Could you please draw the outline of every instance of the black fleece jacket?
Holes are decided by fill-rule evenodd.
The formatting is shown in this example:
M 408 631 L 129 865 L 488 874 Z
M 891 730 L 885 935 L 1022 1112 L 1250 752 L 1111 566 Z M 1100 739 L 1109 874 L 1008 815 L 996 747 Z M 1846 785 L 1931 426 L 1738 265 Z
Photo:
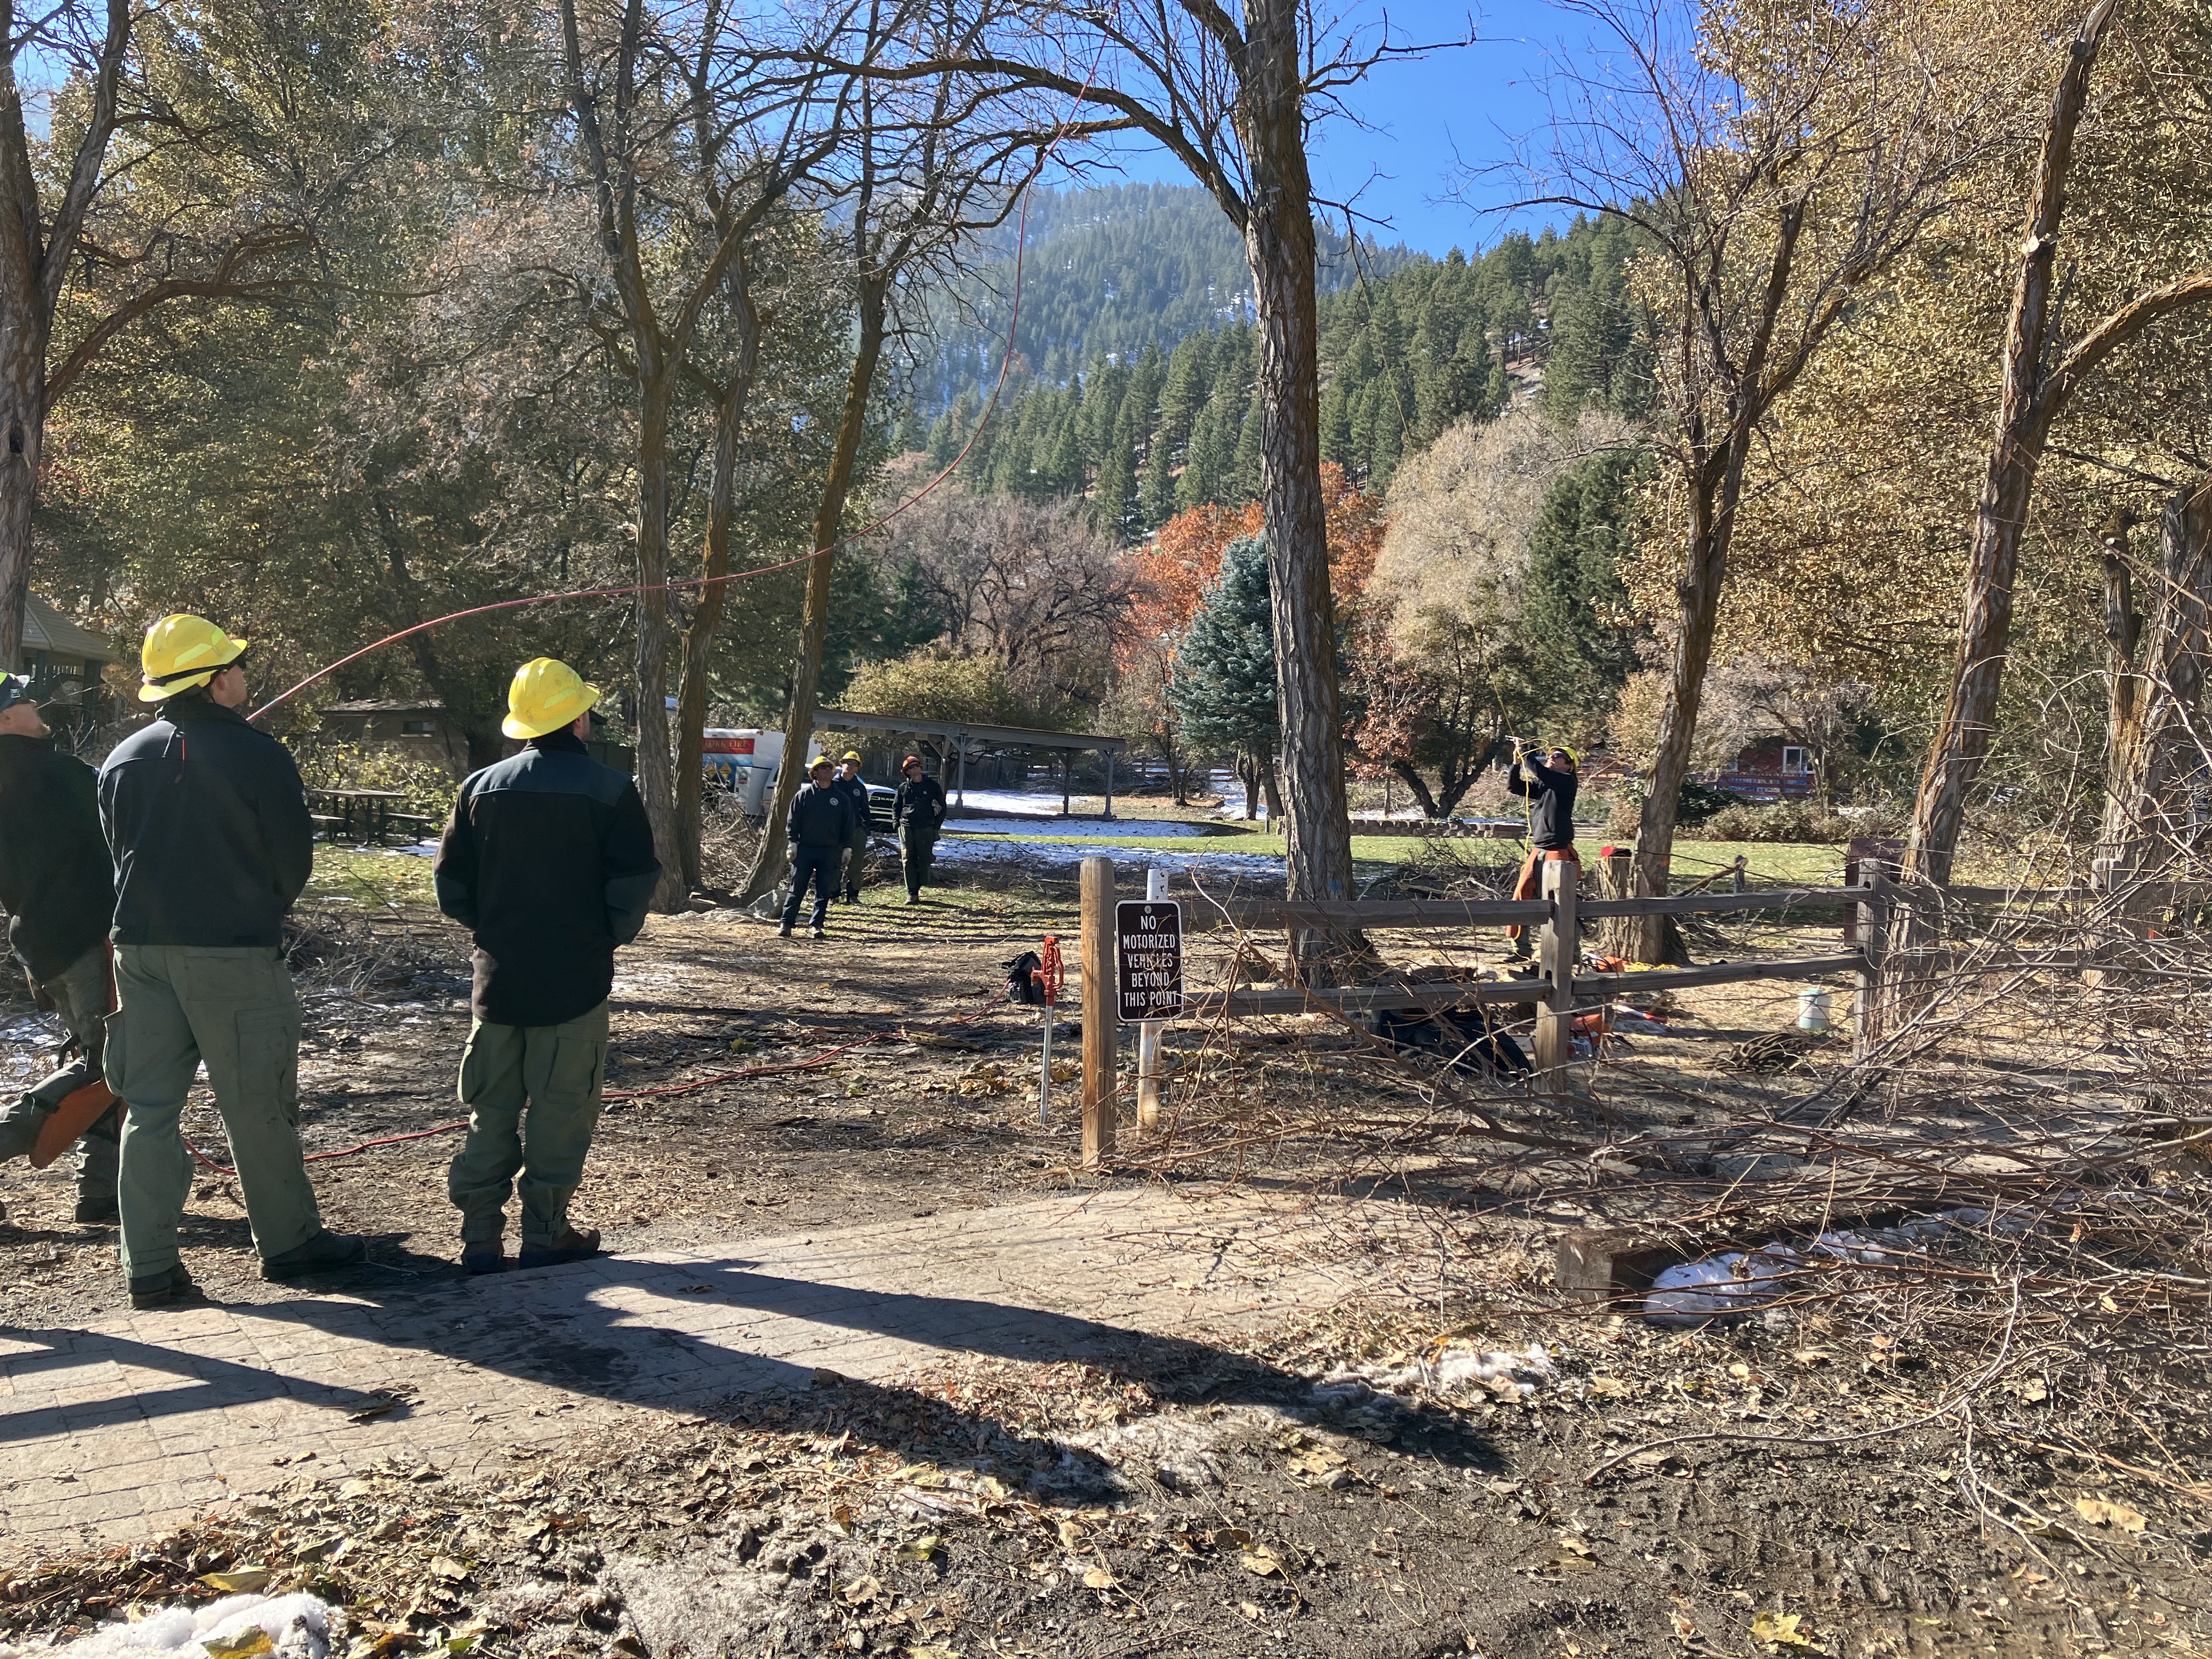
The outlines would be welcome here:
M 910 833 L 933 838 L 947 816 L 946 799 L 942 786 L 934 779 L 925 775 L 919 779 L 904 779 L 898 787 L 895 809 L 895 823 Z
M 312 823 L 299 772 L 283 744 L 250 725 L 240 713 L 196 695 L 165 702 L 158 718 L 112 750 L 98 777 L 100 818 L 113 859 L 115 907 L 112 936 L 118 944 L 211 947 L 276 947 L 281 941 L 281 922 L 304 888 L 313 868 Z
M 1564 850 L 1575 845 L 1573 812 L 1578 786 L 1576 773 L 1555 770 L 1533 760 L 1525 758 L 1516 763 L 1506 783 L 1510 793 L 1528 798 L 1533 808 L 1533 846 L 1542 850 Z
M 9 915 L 9 941 L 34 980 L 56 978 L 105 938 L 115 910 L 112 870 L 99 819 L 95 772 L 83 762 L 57 749 L 51 739 L 0 734 L 0 902 Z
M 661 870 L 638 791 L 625 775 L 591 759 L 579 739 L 566 730 L 532 739 L 520 754 L 473 774 L 463 783 L 434 865 L 439 908 L 475 933 L 473 1011 L 480 1020 L 520 1026 L 549 1026 L 580 1018 L 608 997 L 612 985 L 614 951 L 641 931 Z
M 856 831 L 850 802 L 834 781 L 826 787 L 818 787 L 811 781 L 795 794 L 787 818 L 787 843 L 792 849 L 848 847 Z

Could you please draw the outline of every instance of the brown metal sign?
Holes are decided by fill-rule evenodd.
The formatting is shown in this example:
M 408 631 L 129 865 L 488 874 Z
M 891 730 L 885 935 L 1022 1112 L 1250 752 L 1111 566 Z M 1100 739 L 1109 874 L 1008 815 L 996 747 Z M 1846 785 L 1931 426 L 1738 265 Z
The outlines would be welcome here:
M 1115 905 L 1116 983 L 1121 1021 L 1132 1023 L 1180 1018 L 1184 1002 L 1182 917 L 1178 901 L 1124 901 Z

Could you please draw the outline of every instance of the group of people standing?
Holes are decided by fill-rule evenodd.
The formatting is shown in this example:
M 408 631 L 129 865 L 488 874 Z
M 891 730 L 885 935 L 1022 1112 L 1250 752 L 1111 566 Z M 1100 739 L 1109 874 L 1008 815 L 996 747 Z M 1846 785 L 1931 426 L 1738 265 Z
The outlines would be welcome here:
M 181 1119 L 201 1067 L 216 1098 L 264 1278 L 281 1281 L 363 1261 L 367 1240 L 326 1228 L 304 1167 L 297 1083 L 302 1013 L 281 942 L 283 922 L 311 878 L 314 824 L 291 754 L 246 717 L 247 644 L 200 616 L 175 614 L 149 629 L 142 648 L 141 701 L 159 705 L 153 720 L 115 746 L 98 771 L 56 745 L 23 678 L 0 675 L 0 893 L 15 956 L 70 1033 L 70 1060 L 0 1115 L 0 1158 L 27 1157 L 41 1168 L 74 1141 L 80 1146 L 76 1219 L 116 1226 L 132 1306 L 153 1309 L 199 1294 L 179 1254 L 179 1232 L 193 1170 Z M 600 695 L 563 662 L 540 657 L 515 672 L 501 730 L 523 748 L 462 782 L 433 866 L 438 906 L 472 933 L 471 1026 L 459 1062 L 458 1096 L 469 1112 L 466 1139 L 448 1169 L 448 1198 L 460 1214 L 460 1265 L 471 1274 L 503 1271 L 507 1203 L 520 1193 L 520 1267 L 575 1261 L 598 1253 L 600 1235 L 569 1220 L 601 1108 L 615 951 L 640 933 L 662 872 L 641 797 L 629 775 L 593 760 L 586 748 Z M 859 901 L 872 814 L 857 752 L 816 758 L 786 822 L 794 872 L 781 932 L 789 937 L 810 884 L 817 939 L 833 894 Z M 919 903 L 946 808 L 943 787 L 909 755 L 894 805 L 909 904 Z
M 201 1066 L 216 1100 L 264 1279 L 283 1281 L 363 1261 L 367 1240 L 325 1227 L 299 1139 L 298 1050 L 303 1022 L 280 930 L 312 874 L 313 820 L 291 754 L 245 717 L 246 643 L 198 616 L 174 614 L 155 624 L 143 645 L 141 701 L 160 705 L 154 720 L 117 745 L 97 772 L 56 746 L 22 678 L 0 675 L 0 891 L 15 954 L 70 1030 L 76 1059 L 0 1115 L 0 1155 L 44 1162 L 81 1138 L 76 1218 L 117 1224 L 132 1306 L 152 1309 L 198 1294 L 179 1253 L 179 1230 L 193 1171 L 180 1121 Z M 568 1221 L 599 1111 L 614 951 L 640 932 L 661 872 L 642 805 L 629 776 L 590 758 L 584 744 L 599 695 L 562 663 L 538 658 L 515 674 L 503 730 L 524 749 L 464 782 L 434 863 L 438 903 L 473 933 L 471 1027 L 458 1069 L 468 1133 L 448 1172 L 448 1196 L 461 1215 L 461 1265 L 474 1273 L 504 1268 L 505 1209 L 520 1176 L 520 1266 L 550 1265 L 595 1254 L 599 1237 Z
M 859 903 L 872 817 L 868 787 L 860 775 L 861 757 L 848 750 L 839 764 L 819 754 L 810 763 L 808 781 L 796 793 L 786 818 L 786 833 L 792 861 L 792 879 L 781 911 L 781 937 L 792 937 L 810 886 L 814 895 L 809 932 L 816 940 L 825 937 L 829 908 L 834 897 Z M 908 905 L 917 905 L 934 858 L 935 844 L 947 814 L 942 784 L 927 775 L 919 756 L 906 756 L 893 809 L 893 830 L 900 842 Z

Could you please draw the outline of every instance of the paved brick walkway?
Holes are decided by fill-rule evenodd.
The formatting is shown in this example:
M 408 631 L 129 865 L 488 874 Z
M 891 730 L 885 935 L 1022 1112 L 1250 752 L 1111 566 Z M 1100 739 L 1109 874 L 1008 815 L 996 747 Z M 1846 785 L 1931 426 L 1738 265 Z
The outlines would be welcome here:
M 515 1453 L 646 1413 L 688 1413 L 746 1393 L 806 1385 L 817 1366 L 874 1382 L 951 1352 L 1042 1360 L 1108 1356 L 1176 1372 L 1205 1368 L 1204 1334 L 1265 1320 L 1287 1304 L 1322 1304 L 1358 1286 L 1341 1250 L 1320 1249 L 1317 1225 L 1240 1195 L 1189 1201 L 1160 1188 L 1083 1194 L 697 1251 L 619 1257 L 499 1279 L 423 1282 L 386 1269 L 355 1274 L 343 1291 L 249 1306 L 210 1306 L 107 1317 L 82 1329 L 0 1328 L 0 1558 L 18 1559 L 160 1531 L 224 1498 L 261 1492 L 297 1474 L 338 1474 L 398 1455 L 464 1476 L 513 1467 Z

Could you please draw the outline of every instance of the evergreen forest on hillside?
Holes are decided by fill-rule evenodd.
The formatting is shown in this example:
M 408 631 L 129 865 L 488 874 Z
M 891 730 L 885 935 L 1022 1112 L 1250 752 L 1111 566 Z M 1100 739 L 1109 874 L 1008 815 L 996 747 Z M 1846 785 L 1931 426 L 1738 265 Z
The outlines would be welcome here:
M 1619 222 L 1578 220 L 1564 233 L 1510 235 L 1483 256 L 1404 259 L 1385 275 L 1358 273 L 1322 299 L 1322 454 L 1364 487 L 1382 494 L 1407 454 L 1425 447 L 1456 421 L 1495 419 L 1518 394 L 1565 418 L 1589 406 L 1632 416 L 1650 403 L 1650 353 L 1626 293 L 1629 234 Z M 972 488 L 1040 499 L 1088 494 L 1099 526 L 1125 542 L 1158 528 L 1177 512 L 1206 502 L 1237 506 L 1258 496 L 1260 432 L 1251 325 L 1232 320 L 1187 333 L 1165 350 L 1153 339 L 1133 352 L 1095 343 L 1079 371 L 1033 374 L 1007 392 L 977 433 L 986 389 L 965 385 L 927 431 L 930 461 L 944 467 L 968 445 L 959 475 Z M 1190 307 L 1187 295 L 1158 313 L 1162 336 Z M 1110 287 L 1126 267 L 1099 265 L 1093 279 Z
M 1048 384 L 1062 384 L 1095 356 L 1128 360 L 1150 344 L 1169 349 L 1190 334 L 1252 319 L 1251 282 L 1243 242 L 1208 193 L 1194 186 L 1153 183 L 1057 190 L 1040 185 L 1030 190 L 1023 210 L 994 231 L 977 236 L 962 275 L 934 295 L 913 368 L 915 405 L 928 418 L 943 411 L 959 394 L 994 379 L 1008 347 L 1008 324 L 1015 319 L 1017 233 L 1024 234 L 1028 249 L 1019 273 L 1018 318 L 1012 344 L 1018 367 Z M 1327 294 L 1388 274 L 1420 257 L 1404 248 L 1364 241 L 1355 252 L 1345 234 L 1317 224 L 1319 291 Z

